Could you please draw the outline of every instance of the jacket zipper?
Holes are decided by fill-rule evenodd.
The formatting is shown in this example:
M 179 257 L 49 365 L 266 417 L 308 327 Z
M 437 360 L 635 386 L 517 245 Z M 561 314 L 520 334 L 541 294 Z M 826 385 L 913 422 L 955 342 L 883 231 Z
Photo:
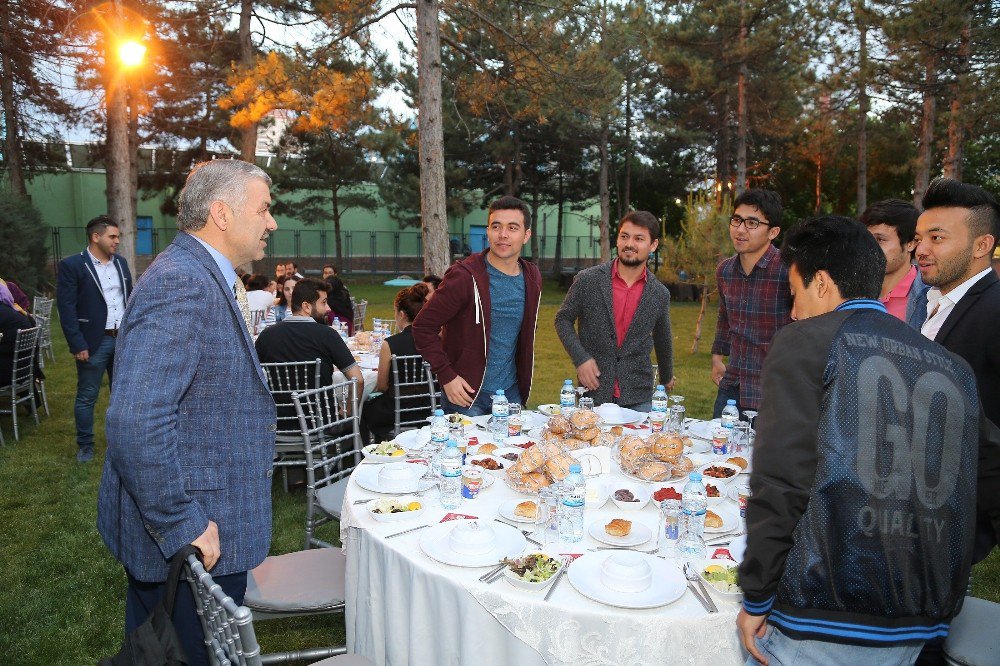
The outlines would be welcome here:
M 485 329 L 485 325 L 483 321 L 484 317 L 481 317 L 482 305 L 477 282 L 474 274 L 470 270 L 469 272 L 473 282 L 475 307 L 475 323 L 481 326 L 483 335 L 484 363 L 483 373 L 479 382 L 480 385 L 473 399 L 473 405 L 482 391 L 486 370 L 485 362 L 487 354 L 487 337 Z

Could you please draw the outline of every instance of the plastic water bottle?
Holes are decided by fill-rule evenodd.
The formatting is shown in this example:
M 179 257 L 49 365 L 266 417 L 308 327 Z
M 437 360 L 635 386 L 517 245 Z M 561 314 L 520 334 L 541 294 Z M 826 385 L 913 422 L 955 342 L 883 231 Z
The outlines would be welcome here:
M 656 412 L 661 412 L 665 414 L 668 412 L 668 397 L 664 385 L 657 385 L 652 397 L 651 404 L 651 411 Z
M 449 425 L 447 420 L 444 416 L 443 410 L 437 409 L 434 413 L 431 420 L 430 431 L 431 435 L 430 448 L 432 453 L 431 464 L 432 472 L 436 475 L 440 474 L 440 463 L 443 451 L 447 443 L 449 436 Z
M 689 476 L 689 480 L 682 490 L 682 500 L 681 505 L 683 528 L 677 547 L 680 556 L 688 560 L 704 558 L 706 549 L 703 536 L 705 517 L 707 509 L 707 495 L 700 472 L 692 472 Z
M 570 465 L 570 473 L 563 481 L 563 491 L 561 504 L 559 508 L 559 533 L 561 540 L 572 543 L 579 542 L 583 539 L 584 531 L 584 510 L 586 495 L 585 477 L 581 474 L 581 464 L 575 463 Z
M 733 432 L 739 419 L 739 413 L 734 399 L 729 399 L 721 414 L 721 427 L 729 429 L 731 431 L 729 440 L 731 441 L 735 440 L 735 433 Z
M 455 441 L 449 439 L 441 458 L 440 500 L 443 507 L 450 510 L 456 509 L 460 506 L 462 499 L 461 487 L 462 467 L 462 456 Z
M 491 429 L 497 444 L 505 441 L 508 435 L 509 403 L 505 395 L 504 390 L 497 390 L 492 400 L 492 420 Z
M 574 411 L 576 404 L 576 392 L 571 379 L 565 379 L 560 392 L 560 410 L 562 414 L 567 416 Z

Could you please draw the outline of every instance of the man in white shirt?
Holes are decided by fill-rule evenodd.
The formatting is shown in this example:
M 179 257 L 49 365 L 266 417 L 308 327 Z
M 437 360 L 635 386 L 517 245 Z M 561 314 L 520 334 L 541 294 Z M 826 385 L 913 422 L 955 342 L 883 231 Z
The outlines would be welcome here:
M 57 276 L 57 304 L 62 328 L 77 365 L 78 381 L 74 411 L 77 434 L 78 462 L 88 462 L 94 457 L 94 409 L 103 376 L 107 371 L 109 386 L 112 379 L 115 341 L 132 285 L 132 280 L 126 260 L 115 252 L 120 242 L 119 227 L 110 217 L 103 215 L 90 220 L 86 227 L 88 246 L 84 251 L 60 261 Z

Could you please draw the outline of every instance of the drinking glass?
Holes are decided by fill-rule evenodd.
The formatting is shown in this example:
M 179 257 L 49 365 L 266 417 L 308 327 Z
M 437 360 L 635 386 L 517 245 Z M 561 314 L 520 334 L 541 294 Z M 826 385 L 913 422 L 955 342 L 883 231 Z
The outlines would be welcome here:
M 588 396 L 581 396 L 579 400 L 579 409 L 593 411 L 594 407 L 594 401 L 592 397 Z

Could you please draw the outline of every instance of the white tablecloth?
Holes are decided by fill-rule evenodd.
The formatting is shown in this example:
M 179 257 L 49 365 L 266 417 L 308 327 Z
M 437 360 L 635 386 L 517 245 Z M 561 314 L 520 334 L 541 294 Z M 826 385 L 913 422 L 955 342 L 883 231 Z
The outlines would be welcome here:
M 544 593 L 520 590 L 501 580 L 490 585 L 477 581 L 486 568 L 465 569 L 441 564 L 425 555 L 419 545 L 421 530 L 386 541 L 385 536 L 422 523 L 437 524 L 448 512 L 439 505 L 435 490 L 424 496 L 425 510 L 419 521 L 387 524 L 374 522 L 363 505 L 353 505 L 355 499 L 379 496 L 362 489 L 352 480 L 345 495 L 340 534 L 348 557 L 346 621 L 348 649 L 381 664 L 445 665 L 450 664 L 500 665 L 569 664 L 579 665 L 700 664 L 716 666 L 745 662 L 735 626 L 738 604 L 714 598 L 721 612 L 709 615 L 689 591 L 670 605 L 648 610 L 619 609 L 584 598 L 564 576 L 548 602 L 543 601 Z M 501 502 L 521 497 L 499 480 L 473 500 L 464 500 L 457 512 L 492 521 Z M 610 500 L 604 508 L 585 511 L 585 525 L 619 516 L 646 524 L 656 532 L 659 512 L 650 505 L 639 511 L 622 512 Z M 563 544 L 555 549 L 562 553 L 580 552 L 602 545 L 588 536 L 579 544 Z M 621 481 L 626 478 L 616 471 L 601 480 Z M 478 432 L 481 443 L 489 439 L 485 433 Z M 638 547 L 651 548 L 652 542 Z

